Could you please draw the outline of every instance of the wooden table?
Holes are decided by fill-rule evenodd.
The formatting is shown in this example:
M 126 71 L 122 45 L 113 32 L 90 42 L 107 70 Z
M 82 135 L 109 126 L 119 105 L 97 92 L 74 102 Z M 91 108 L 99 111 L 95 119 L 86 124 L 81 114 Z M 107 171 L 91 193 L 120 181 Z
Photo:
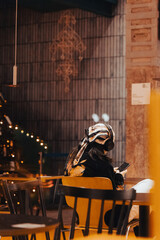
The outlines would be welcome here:
M 137 200 L 133 201 L 133 205 L 136 204 L 134 205 L 139 205 L 139 236 L 148 237 L 150 232 L 149 225 L 150 227 L 149 221 L 150 205 L 151 205 L 150 198 L 150 193 L 137 193 L 136 195 L 136 199 Z
M 30 234 L 43 232 L 47 232 L 56 228 L 59 224 L 57 219 L 50 218 L 46 217 L 36 216 L 18 215 L 10 214 L 0 214 L 0 236 L 9 236 L 26 235 Z
M 125 184 L 130 184 L 134 185 L 141 181 L 145 179 L 146 178 L 134 178 L 136 177 L 128 178 L 128 177 L 124 179 L 124 184 L 127 185 Z
M 150 197 L 151 199 L 151 194 L 149 193 L 136 193 L 136 200 L 133 201 L 133 205 L 139 205 L 139 236 L 148 237 L 149 235 L 150 230 L 149 229 L 149 209 L 151 204 Z M 126 178 L 124 181 L 125 185 L 129 184 L 130 185 L 134 185 L 143 180 L 145 179 L 143 178 Z

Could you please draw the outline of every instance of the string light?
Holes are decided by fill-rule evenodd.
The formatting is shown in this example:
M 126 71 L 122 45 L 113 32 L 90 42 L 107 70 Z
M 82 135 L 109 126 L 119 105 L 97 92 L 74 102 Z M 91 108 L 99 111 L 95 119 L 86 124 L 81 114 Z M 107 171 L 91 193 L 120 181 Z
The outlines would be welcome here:
M 44 146 L 44 148 L 45 150 L 49 148 L 48 147 L 46 143 L 45 145 L 42 139 L 41 141 L 40 139 L 37 135 L 36 140 L 36 142 L 40 143 L 40 146 Z M 31 136 L 30 137 L 30 138 L 34 138 L 34 134 L 32 132 L 31 135 L 28 131 L 26 134 L 27 137 Z M 17 125 L 15 125 L 14 129 L 17 130 L 19 129 L 19 126 Z M 23 129 L 19 131 L 22 133 L 20 134 L 24 134 L 25 133 Z M 9 128 L 12 128 L 14 126 L 10 125 L 9 124 Z M 22 161 L 21 163 L 23 163 Z

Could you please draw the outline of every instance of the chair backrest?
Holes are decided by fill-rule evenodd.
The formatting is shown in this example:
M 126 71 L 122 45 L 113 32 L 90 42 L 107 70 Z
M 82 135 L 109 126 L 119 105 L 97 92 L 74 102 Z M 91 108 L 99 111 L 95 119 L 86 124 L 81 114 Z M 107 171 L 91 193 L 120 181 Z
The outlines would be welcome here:
M 132 201 L 136 198 L 136 192 L 134 189 L 126 190 L 110 190 L 92 189 L 81 187 L 73 187 L 61 185 L 59 187 L 61 193 L 61 197 L 59 209 L 59 220 L 61 220 L 62 212 L 62 201 L 64 198 L 64 196 L 69 196 L 74 198 L 74 205 L 72 219 L 70 234 L 69 240 L 74 238 L 74 237 L 76 214 L 78 199 L 81 198 L 88 199 L 86 219 L 84 233 L 85 236 L 89 234 L 89 230 L 91 217 L 90 218 L 91 212 L 91 208 L 93 199 L 96 200 L 100 200 L 101 202 L 101 206 L 99 212 L 98 222 L 97 229 L 97 233 L 102 233 L 103 211 L 104 206 L 104 202 L 108 200 L 113 202 L 112 203 L 112 208 L 109 225 L 108 232 L 108 233 L 112 234 L 113 228 L 113 223 L 114 219 L 116 202 L 120 203 L 121 201 L 122 205 L 118 221 L 117 230 L 117 234 L 121 235 L 125 235 L 127 227 L 128 219 L 130 211 L 132 205 Z M 126 203 L 127 200 L 127 205 Z
M 5 198 L 6 198 L 10 213 L 13 214 L 21 214 L 34 215 L 38 215 L 41 213 L 42 216 L 46 216 L 46 211 L 44 199 L 43 195 L 42 184 L 40 180 L 29 181 L 23 182 L 9 183 L 5 180 L 3 180 L 2 183 L 2 187 L 4 194 Z
M 62 177 L 62 184 L 64 185 L 76 187 L 82 187 L 94 189 L 105 189 L 103 190 L 109 189 L 107 190 L 111 189 L 112 190 L 113 188 L 111 180 L 109 178 L 99 177 L 69 177 L 65 176 L 67 177 Z M 77 206 L 77 211 L 79 219 L 79 224 L 80 226 L 84 226 L 87 212 L 87 199 L 81 199 L 81 197 L 78 201 Z M 98 220 L 98 215 L 100 208 L 101 204 L 100 200 L 95 200 L 92 202 L 91 213 L 91 217 L 90 226 L 93 227 L 97 226 Z M 112 208 L 112 202 L 109 202 L 109 201 L 104 204 L 103 219 L 103 227 L 106 227 L 106 225 L 104 221 L 104 214 L 109 210 Z M 73 198 L 66 196 L 66 201 L 67 205 L 73 208 L 74 207 L 74 203 Z
M 7 180 L 2 180 L 1 182 L 3 193 L 7 202 L 9 210 L 11 214 L 17 214 L 34 215 L 36 216 L 41 215 L 45 217 L 46 215 L 46 210 L 44 198 L 43 194 L 42 183 L 40 179 L 37 179 L 37 180 L 21 182 L 12 183 L 8 183 Z M 50 240 L 50 236 L 48 232 L 45 232 L 45 234 L 46 240 Z M 36 235 L 32 233 L 31 239 L 37 240 L 36 239 Z M 28 239 L 28 236 L 25 236 L 25 239 Z

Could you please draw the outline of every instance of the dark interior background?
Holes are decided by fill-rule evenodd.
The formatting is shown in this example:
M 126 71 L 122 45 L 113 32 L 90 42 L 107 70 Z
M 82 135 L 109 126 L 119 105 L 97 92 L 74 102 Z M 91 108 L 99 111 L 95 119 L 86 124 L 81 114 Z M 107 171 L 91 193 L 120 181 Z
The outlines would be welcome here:
M 49 148 L 44 157 L 47 168 L 44 168 L 44 173 L 49 174 L 62 174 L 66 157 L 71 148 L 76 145 L 84 135 L 84 129 L 95 123 L 92 118 L 93 113 L 98 114 L 101 122 L 105 122 L 102 118 L 102 113 L 107 113 L 110 118 L 108 123 L 112 125 L 116 135 L 116 141 L 114 150 L 110 154 L 113 159 L 114 165 L 119 165 L 125 160 L 125 106 L 126 102 L 125 79 L 125 28 L 124 24 L 125 12 L 123 0 L 93 1 L 93 5 L 87 0 L 85 5 L 79 6 L 78 2 L 82 4 L 84 1 L 75 1 L 78 5 L 73 5 L 74 1 L 59 1 L 60 5 L 53 1 L 19 1 L 18 10 L 18 40 L 17 51 L 18 83 L 18 87 L 8 87 L 12 82 L 13 77 L 15 26 L 15 1 L 9 0 L 0 0 L 0 91 L 8 102 L 8 114 L 14 124 L 18 124 L 24 130 L 38 136 L 48 144 Z M 75 61 L 78 66 L 78 75 L 71 78 L 70 89 L 69 93 L 64 92 L 65 85 L 62 77 L 57 76 L 56 71 L 59 56 L 54 63 L 51 59 L 51 55 L 49 49 L 53 39 L 55 39 L 62 28 L 57 21 L 68 7 L 76 19 L 74 30 L 78 33 L 86 48 L 83 54 L 83 59 L 80 63 L 75 57 Z M 33 168 L 32 163 L 30 163 L 31 169 Z M 90 8 L 94 5 L 94 10 Z

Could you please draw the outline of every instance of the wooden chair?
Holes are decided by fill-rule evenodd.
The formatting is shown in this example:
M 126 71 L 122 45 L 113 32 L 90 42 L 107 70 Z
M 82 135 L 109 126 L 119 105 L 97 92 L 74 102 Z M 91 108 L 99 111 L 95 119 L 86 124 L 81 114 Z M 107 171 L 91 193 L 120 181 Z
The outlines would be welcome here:
M 115 214 L 115 210 L 116 202 L 120 203 L 121 202 L 122 204 L 121 211 L 119 216 L 118 223 L 116 231 L 116 234 L 121 235 L 125 235 L 127 230 L 128 219 L 131 207 L 132 207 L 132 202 L 135 198 L 136 196 L 136 192 L 134 189 L 126 190 L 110 190 L 92 189 L 81 187 L 75 187 L 60 185 L 59 187 L 60 193 L 61 191 L 60 198 L 60 202 L 58 214 L 58 218 L 60 222 L 61 223 L 59 228 L 56 232 L 55 239 L 60 239 L 60 234 L 62 231 L 63 235 L 64 240 L 65 239 L 65 235 L 63 231 L 64 230 L 62 214 L 62 210 L 64 197 L 70 196 L 69 197 L 74 197 L 74 203 L 72 219 L 70 230 L 69 239 L 74 239 L 74 233 L 76 228 L 77 230 L 76 223 L 76 213 L 79 199 L 87 199 L 87 212 L 84 229 L 83 231 L 84 235 L 85 236 L 89 235 L 90 227 L 91 213 L 92 201 L 99 200 L 100 200 L 101 204 L 100 209 L 96 209 L 97 212 L 99 212 L 98 221 L 96 228 L 97 229 L 97 233 L 102 233 L 103 227 L 103 215 L 104 205 L 105 201 L 112 201 L 112 209 L 109 224 L 108 233 L 112 235 L 113 229 L 113 223 Z M 79 225 L 78 228 L 82 228 Z M 127 200 L 127 204 L 126 206 L 126 202 Z M 82 210 L 83 212 L 83 207 Z
M 76 187 L 82 187 L 94 189 L 104 189 L 104 190 L 108 189 L 112 190 L 113 188 L 111 180 L 109 178 L 99 177 L 68 177 L 66 176 L 62 178 L 62 184 L 64 185 Z M 85 226 L 86 215 L 87 213 L 87 200 L 85 199 L 79 199 L 77 207 L 77 211 L 78 217 L 79 226 Z M 91 216 L 90 227 L 94 228 L 97 226 L 98 220 L 98 215 L 99 211 L 96 210 L 100 209 L 101 203 L 99 200 L 94 200 L 92 203 L 91 212 Z M 109 210 L 112 208 L 112 202 L 109 202 L 108 200 L 108 202 L 104 204 L 103 219 L 103 228 L 105 228 L 107 227 L 104 221 L 104 214 Z M 67 196 L 65 197 L 67 205 L 71 207 L 72 208 L 74 207 L 74 203 L 73 198 Z
M 11 214 L 19 214 L 32 215 L 39 216 L 37 215 L 46 216 L 46 212 L 45 203 L 43 195 L 42 183 L 41 180 L 28 181 L 22 182 L 13 183 L 9 183 L 5 180 L 2 180 L 1 183 L 3 191 L 5 198 L 7 201 L 8 207 Z M 50 237 L 48 232 L 45 233 L 46 239 L 46 240 L 50 240 Z M 32 233 L 31 238 L 36 240 L 36 235 Z M 22 238 L 24 239 L 28 239 L 28 235 Z

